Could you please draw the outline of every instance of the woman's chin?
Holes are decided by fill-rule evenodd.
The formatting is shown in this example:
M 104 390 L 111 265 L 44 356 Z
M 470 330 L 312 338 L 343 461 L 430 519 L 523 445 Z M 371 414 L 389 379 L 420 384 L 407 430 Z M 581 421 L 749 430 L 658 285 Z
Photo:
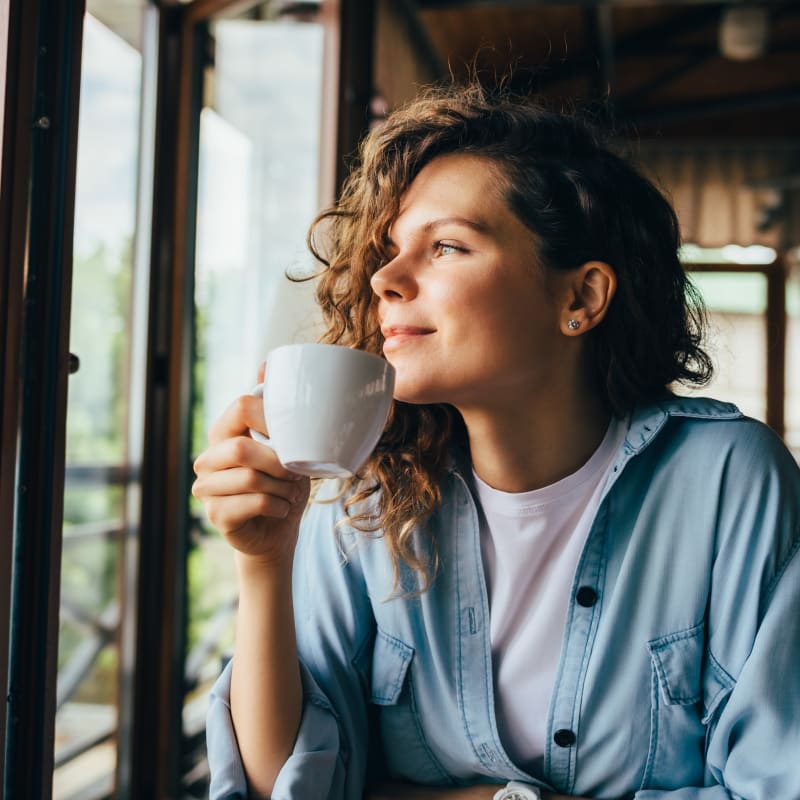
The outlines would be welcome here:
M 412 387 L 395 384 L 394 399 L 400 402 L 416 405 L 424 405 L 444 403 L 448 402 L 444 397 L 441 391 L 436 391 L 428 387 Z

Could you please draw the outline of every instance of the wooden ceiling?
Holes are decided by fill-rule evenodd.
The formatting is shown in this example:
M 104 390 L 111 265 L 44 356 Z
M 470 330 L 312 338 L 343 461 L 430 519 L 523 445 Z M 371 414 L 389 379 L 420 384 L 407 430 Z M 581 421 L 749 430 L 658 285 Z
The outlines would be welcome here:
M 563 2 L 452 0 L 416 0 L 418 18 L 443 73 L 463 77 L 476 68 L 482 80 L 490 84 L 502 76 L 518 90 L 540 94 L 559 102 L 599 105 L 618 124 L 628 126 L 636 135 L 674 137 L 800 139 L 800 1 L 761 3 L 769 17 L 767 47 L 762 56 L 743 62 L 721 56 L 719 45 L 720 22 L 727 7 L 741 3 L 699 2 Z

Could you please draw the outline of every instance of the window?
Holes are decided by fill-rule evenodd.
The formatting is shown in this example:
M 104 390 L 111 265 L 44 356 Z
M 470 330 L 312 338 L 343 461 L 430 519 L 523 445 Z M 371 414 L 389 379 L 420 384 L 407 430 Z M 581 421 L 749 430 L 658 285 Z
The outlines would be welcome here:
M 136 536 L 137 454 L 142 444 L 137 429 L 135 392 L 142 390 L 132 368 L 144 331 L 137 331 L 139 342 L 133 342 L 134 315 L 146 301 L 138 279 L 148 266 L 137 251 L 147 241 L 137 235 L 142 120 L 143 64 L 141 49 L 144 3 L 128 4 L 125 9 L 106 2 L 91 4 L 84 25 L 78 141 L 70 350 L 79 360 L 79 369 L 70 377 L 67 409 L 63 539 L 53 795 L 56 799 L 103 797 L 113 788 L 117 763 L 118 701 L 121 686 L 120 645 L 121 619 L 131 611 L 125 595 L 125 535 Z M 92 14 L 94 5 L 110 24 Z
M 258 368 L 271 348 L 289 341 L 316 338 L 317 322 L 312 283 L 291 283 L 285 272 L 304 273 L 314 268 L 304 243 L 307 229 L 320 207 L 320 165 L 322 110 L 323 26 L 307 9 L 303 20 L 277 14 L 275 4 L 262 4 L 246 17 L 215 20 L 208 26 L 208 49 L 215 57 L 205 71 L 199 132 L 197 230 L 195 270 L 195 336 L 193 450 L 195 454 L 206 447 L 208 427 L 237 395 L 248 392 L 256 382 Z M 184 711 L 184 735 L 188 746 L 203 752 L 204 717 L 209 689 L 232 648 L 237 593 L 232 550 L 206 522 L 201 508 L 195 503 L 188 564 L 187 696 Z M 198 765 L 187 780 L 187 788 L 201 792 L 205 777 L 202 758 L 193 758 Z
M 682 250 L 681 256 L 706 305 L 709 325 L 706 347 L 714 362 L 715 374 L 710 384 L 698 390 L 676 387 L 677 393 L 704 394 L 735 403 L 746 414 L 766 422 L 793 447 L 796 455 L 800 456 L 792 437 L 796 437 L 797 414 L 793 407 L 793 374 L 787 367 L 797 346 L 797 332 L 792 324 L 797 286 L 786 266 L 786 261 L 770 248 L 758 246 L 744 247 L 733 245 L 722 248 L 704 248 L 687 244 Z
M 765 318 L 767 307 L 767 277 L 761 272 L 701 272 L 697 271 L 691 277 L 707 305 L 709 322 L 707 349 L 714 362 L 715 373 L 711 383 L 702 389 L 702 393 L 736 403 L 745 414 L 766 422 L 767 340 Z
M 371 80 L 371 3 L 344 13 L 339 4 L 209 0 L 175 3 L 146 0 L 89 0 L 86 19 L 83 4 L 0 0 L 4 95 L 0 208 L 0 372 L 4 381 L 0 419 L 0 670 L 9 688 L 0 723 L 0 766 L 6 791 L 17 797 L 204 797 L 207 791 L 203 720 L 207 689 L 228 649 L 235 589 L 217 554 L 223 545 L 207 534 L 190 505 L 192 434 L 198 443 L 222 401 L 249 387 L 260 358 L 283 337 L 314 336 L 309 284 L 290 284 L 281 276 L 287 267 L 304 269 L 304 231 L 323 199 L 327 204 L 364 127 Z

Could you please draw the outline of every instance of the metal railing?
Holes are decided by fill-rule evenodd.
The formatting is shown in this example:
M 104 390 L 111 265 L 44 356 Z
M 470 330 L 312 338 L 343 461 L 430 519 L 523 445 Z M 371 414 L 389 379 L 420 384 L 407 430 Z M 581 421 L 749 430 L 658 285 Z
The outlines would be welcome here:
M 58 670 L 57 693 L 57 711 L 64 709 L 94 670 L 103 651 L 118 640 L 122 613 L 120 602 L 115 598 L 97 611 L 88 610 L 63 593 L 60 608 L 60 620 L 78 628 L 85 636 Z M 185 705 L 183 719 L 182 773 L 186 797 L 203 797 L 208 774 L 205 752 L 205 701 L 192 700 Z M 204 626 L 202 634 L 185 657 L 184 684 L 187 694 L 199 686 L 203 669 L 213 654 L 221 637 L 230 626 L 239 599 L 233 595 L 222 602 Z M 73 488 L 129 487 L 138 477 L 121 465 L 67 465 L 66 472 L 66 487 Z M 54 764 L 56 771 L 65 767 L 92 750 L 113 741 L 117 733 L 116 714 L 112 714 L 109 719 L 93 726 L 86 726 L 76 738 L 56 749 Z M 64 529 L 63 549 L 93 542 L 117 542 L 121 545 L 125 530 L 122 519 L 108 520 L 71 525 Z M 113 775 L 94 780 L 87 774 L 87 785 L 75 799 L 90 800 L 108 797 L 113 789 Z M 193 518 L 190 526 L 192 538 L 196 541 L 208 535 L 201 519 Z

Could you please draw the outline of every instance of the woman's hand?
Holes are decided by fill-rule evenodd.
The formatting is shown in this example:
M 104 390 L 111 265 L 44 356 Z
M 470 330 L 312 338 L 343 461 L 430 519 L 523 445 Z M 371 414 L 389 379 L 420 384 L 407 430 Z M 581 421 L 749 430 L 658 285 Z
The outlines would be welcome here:
M 209 432 L 209 447 L 196 459 L 194 467 L 197 478 L 191 491 L 203 504 L 209 519 L 225 538 L 244 558 L 238 559 L 260 566 L 270 566 L 291 562 L 301 518 L 309 496 L 310 480 L 285 470 L 272 449 L 253 440 L 249 433 L 250 428 L 266 433 L 262 399 L 256 396 L 246 395 L 237 399 L 212 426 Z
M 277 774 L 291 753 L 302 714 L 302 691 L 294 626 L 291 582 L 293 557 L 301 520 L 309 495 L 310 479 L 297 476 L 284 469 L 271 449 L 251 439 L 249 428 L 266 433 L 262 399 L 248 394 L 235 401 L 209 430 L 209 448 L 197 458 L 194 466 L 197 477 L 192 492 L 204 505 L 208 518 L 237 552 L 239 591 L 235 649 L 231 680 L 231 714 L 248 783 L 253 795 L 269 797 Z

